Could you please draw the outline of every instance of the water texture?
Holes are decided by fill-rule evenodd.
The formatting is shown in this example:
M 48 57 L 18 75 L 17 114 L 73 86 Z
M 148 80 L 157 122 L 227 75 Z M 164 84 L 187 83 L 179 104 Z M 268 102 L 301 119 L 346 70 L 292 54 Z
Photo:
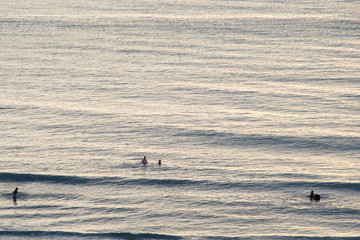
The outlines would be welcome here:
M 236 1 L 188 0 L 180 1 L 158 0 L 22 1 L 3 0 L 1 4 L 0 27 L 1 64 L 0 75 L 0 239 L 185 239 L 198 240 L 225 239 L 360 239 L 360 32 L 359 2 L 355 1 L 330 0 L 308 1 Z M 321 196 L 321 201 L 311 201 L 309 194 L 312 189 Z M 19 187 L 17 198 L 12 200 L 10 193 Z M 150 163 L 144 166 L 139 162 L 146 155 Z M 160 167 L 157 163 L 160 158 L 163 163 Z

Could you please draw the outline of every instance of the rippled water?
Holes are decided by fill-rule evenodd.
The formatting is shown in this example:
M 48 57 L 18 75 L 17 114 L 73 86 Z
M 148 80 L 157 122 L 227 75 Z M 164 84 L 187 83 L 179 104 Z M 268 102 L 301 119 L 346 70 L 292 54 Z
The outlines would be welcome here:
M 0 21 L 0 40 L 2 56 L 0 71 L 0 238 L 9 239 L 297 239 L 360 239 L 360 182 L 358 174 L 360 169 L 360 50 L 358 2 L 329 0 L 311 1 L 168 1 L 110 1 L 47 1 L 17 2 L 6 0 L 2 2 Z M 321 201 L 311 201 L 308 196 L 312 189 L 321 195 Z M 15 202 L 9 196 L 16 186 L 19 192 Z M 140 162 L 145 154 L 150 163 L 143 167 Z M 164 163 L 160 166 L 156 165 L 159 159 Z

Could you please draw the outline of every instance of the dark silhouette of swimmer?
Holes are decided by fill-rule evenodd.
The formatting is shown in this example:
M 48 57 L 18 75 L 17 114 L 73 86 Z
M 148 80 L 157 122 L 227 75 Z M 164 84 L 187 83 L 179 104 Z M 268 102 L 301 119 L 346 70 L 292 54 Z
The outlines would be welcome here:
M 162 163 L 160 159 L 158 162 L 158 165 L 161 165 Z
M 16 199 L 18 190 L 18 188 L 16 188 L 12 193 L 11 195 L 13 199 Z
M 310 196 L 310 198 L 314 198 L 315 196 L 314 191 L 311 191 Z
M 321 197 L 319 194 L 314 194 L 313 190 L 312 192 L 311 190 L 310 197 L 311 200 L 320 201 Z
M 316 201 L 320 201 L 321 198 L 319 194 L 315 194 L 314 199 Z
M 148 163 L 147 158 L 146 160 L 146 156 L 145 155 L 141 162 L 143 165 L 144 163 L 144 165 Z

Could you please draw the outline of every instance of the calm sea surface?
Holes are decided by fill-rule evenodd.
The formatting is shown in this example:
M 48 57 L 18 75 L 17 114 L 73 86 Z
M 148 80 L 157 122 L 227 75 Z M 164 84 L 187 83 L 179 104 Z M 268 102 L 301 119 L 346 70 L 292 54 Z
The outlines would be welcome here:
M 185 239 L 197 240 L 220 239 L 360 239 L 360 2 L 353 0 L 256 0 L 198 0 L 56 0 L 24 1 L 2 0 L 0 10 L 0 239 Z M 311 190 L 321 195 L 321 201 L 311 201 L 308 196 Z M 10 195 L 16 187 L 20 188 L 15 202 Z M 150 163 L 144 167 L 140 162 L 145 154 Z M 160 158 L 163 163 L 160 167 L 157 163 Z

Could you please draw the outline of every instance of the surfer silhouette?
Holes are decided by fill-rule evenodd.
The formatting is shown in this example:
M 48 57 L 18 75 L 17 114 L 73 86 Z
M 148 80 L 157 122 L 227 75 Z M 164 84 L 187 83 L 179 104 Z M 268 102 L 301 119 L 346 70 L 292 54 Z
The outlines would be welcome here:
M 16 188 L 11 194 L 11 195 L 14 205 L 17 205 L 17 196 L 18 188 Z
M 146 156 L 144 156 L 141 162 L 142 164 L 146 165 L 148 162 L 146 158 Z
M 311 191 L 310 195 L 309 196 L 311 200 L 320 201 L 321 197 L 319 194 L 315 194 L 314 191 Z
M 316 201 L 320 201 L 321 198 L 319 194 L 315 194 L 314 199 Z
M 310 196 L 310 198 L 314 198 L 315 196 L 314 191 L 311 191 Z
M 18 188 L 16 188 L 11 194 L 11 196 L 13 199 L 17 197 Z
M 162 163 L 161 160 L 159 160 L 158 163 L 159 167 Z

